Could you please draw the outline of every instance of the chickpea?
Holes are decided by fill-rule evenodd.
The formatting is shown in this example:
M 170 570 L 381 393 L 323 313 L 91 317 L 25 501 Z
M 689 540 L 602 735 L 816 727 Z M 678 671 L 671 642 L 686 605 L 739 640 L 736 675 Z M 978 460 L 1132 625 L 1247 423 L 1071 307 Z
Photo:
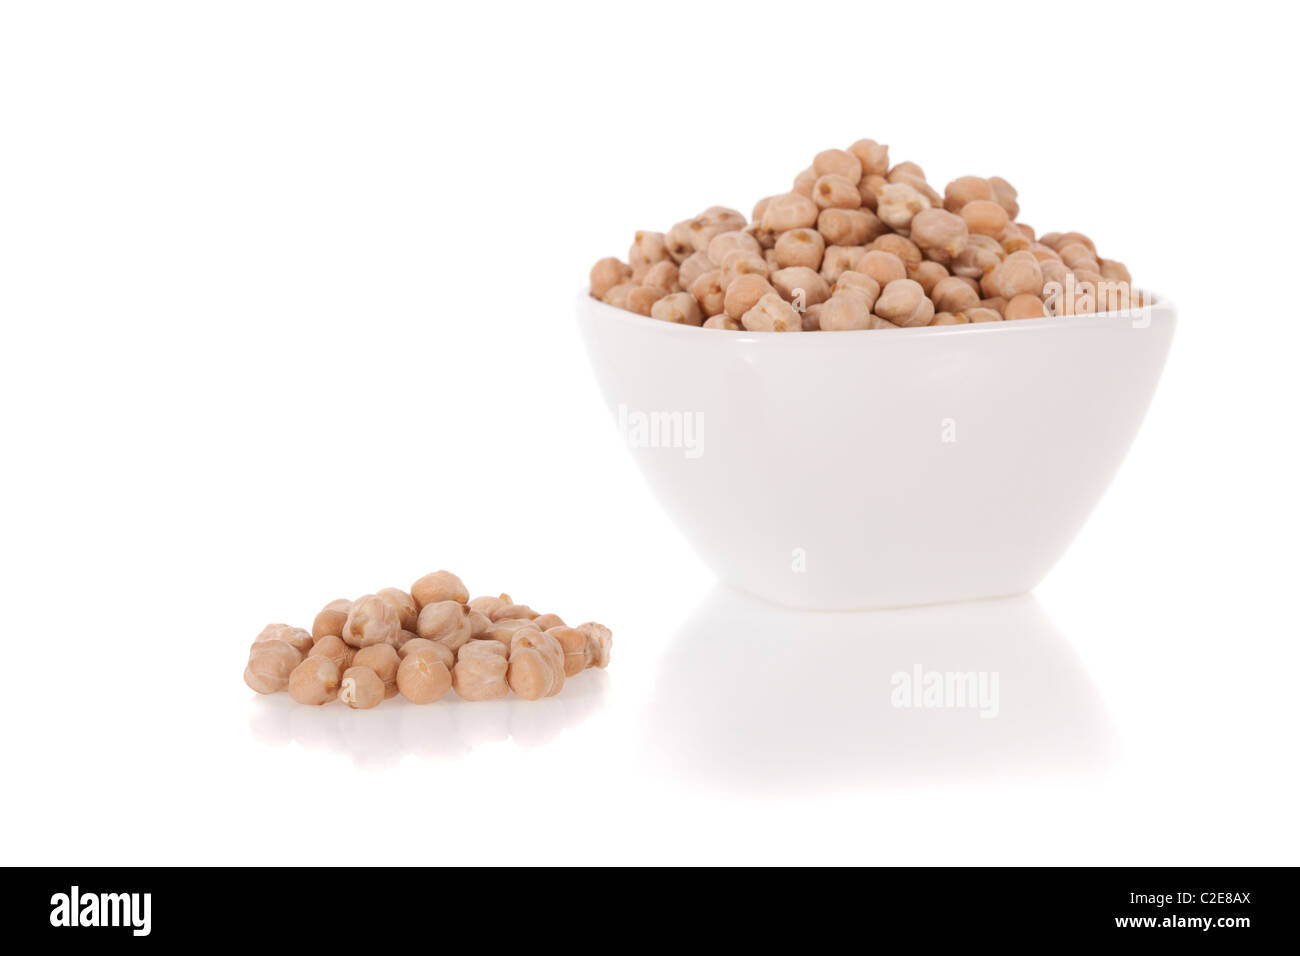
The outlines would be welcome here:
M 710 316 L 703 324 L 702 328 L 733 331 L 738 331 L 743 328 L 738 322 L 724 313 Z
M 862 208 L 876 212 L 878 208 L 880 194 L 887 182 L 883 175 L 871 174 L 864 176 L 859 185 L 859 190 L 862 202 Z
M 443 697 L 452 686 L 453 678 L 443 660 L 425 652 L 413 652 L 401 661 L 396 673 L 395 683 L 400 693 L 411 703 L 419 705 L 429 704 Z
M 327 604 L 314 618 L 311 634 L 313 639 L 317 641 L 326 636 L 332 635 L 339 636 L 346 621 L 352 602 L 346 599 L 338 599 Z
M 280 641 L 291 646 L 301 654 L 306 654 L 310 649 L 313 643 L 312 635 L 304 629 L 281 623 L 268 624 L 258 635 L 255 639 L 255 643 L 271 641 Z
M 1114 282 L 1132 283 L 1132 278 L 1126 266 L 1120 260 L 1100 259 L 1101 273 L 1105 279 Z
M 604 303 L 616 308 L 625 309 L 626 307 L 628 295 L 635 286 L 630 282 L 617 284 L 608 290 L 601 300 Z
M 1076 242 L 1070 242 L 1059 247 L 1057 251 L 1065 265 L 1073 270 L 1084 268 L 1100 273 L 1100 264 L 1091 250 L 1083 244 Z
M 858 156 L 851 151 L 836 149 L 828 149 L 817 154 L 814 158 L 812 168 L 819 177 L 827 175 L 836 175 L 848 180 L 854 187 L 859 181 L 863 171 L 862 163 Z
M 659 232 L 643 231 L 637 231 L 628 254 L 628 262 L 634 269 L 638 266 L 652 264 L 663 261 L 669 257 L 664 234 Z
M 913 242 L 905 236 L 894 234 L 886 234 L 876 238 L 867 248 L 874 251 L 882 251 L 891 253 L 897 256 L 909 273 L 918 268 L 923 259 L 920 248 Z
M 506 620 L 531 620 L 540 615 L 527 605 L 512 602 L 501 606 L 494 611 L 490 618 L 494 623 Z
M 781 296 L 789 302 L 794 302 L 802 292 L 802 300 L 805 305 L 818 304 L 826 301 L 830 296 L 829 284 L 817 272 L 810 268 L 797 266 L 779 270 L 770 277 L 771 284 Z
M 619 284 L 626 283 L 631 278 L 632 272 L 631 267 L 614 257 L 608 257 L 598 260 L 591 270 L 589 280 L 590 294 L 594 297 L 603 300 L 609 291 Z
M 886 233 L 889 229 L 872 211 L 861 209 L 847 209 L 829 208 L 821 211 L 817 219 L 816 228 L 827 245 L 860 246 Z
M 1095 257 L 1097 253 L 1096 245 L 1088 236 L 1076 231 L 1071 231 L 1060 235 L 1055 247 L 1059 252 L 1063 247 L 1072 243 L 1078 243 L 1084 245 L 1088 250 Z
M 926 297 L 920 284 L 911 279 L 899 278 L 885 284 L 872 310 L 880 317 L 899 324 L 913 315 Z
M 1004 208 L 1011 220 L 1016 219 L 1020 212 L 1017 200 L 1018 194 L 1014 187 L 1002 177 L 989 177 L 989 183 L 993 191 L 992 199 Z
M 1001 317 L 1005 311 L 1007 299 L 997 296 L 986 298 L 981 300 L 980 307 L 989 309 L 995 311 Z
M 832 246 L 826 248 L 821 265 L 820 274 L 828 283 L 835 283 L 843 273 L 851 270 L 854 264 L 866 249 L 860 246 Z
M 895 254 L 878 250 L 868 250 L 854 263 L 853 271 L 870 276 L 883 288 L 890 283 L 907 277 L 907 269 L 902 260 Z
M 508 687 L 506 677 L 508 670 L 507 650 L 505 646 L 495 641 L 471 641 L 461 649 L 452 677 L 452 685 L 458 695 L 467 700 L 480 700 L 501 699 L 508 695 Z
M 659 290 L 663 294 L 667 294 L 682 291 L 679 282 L 679 267 L 670 260 L 656 263 L 650 267 L 641 281 L 643 286 Z
M 773 251 L 776 260 L 782 268 L 801 266 L 816 270 L 820 268 L 826 246 L 825 241 L 821 234 L 813 229 L 804 228 L 787 231 L 780 236 Z
M 377 674 L 385 686 L 385 697 L 396 696 L 397 690 L 395 683 L 396 673 L 401 660 L 399 652 L 389 645 L 381 644 L 362 648 L 357 651 L 352 662 L 352 667 L 365 667 Z
M 970 320 L 964 313 L 937 312 L 930 324 L 932 326 L 942 326 L 964 324 L 968 324 Z
M 750 309 L 742 315 L 741 324 L 750 331 L 787 332 L 802 331 L 802 321 L 800 316 L 787 301 L 777 294 L 773 293 L 765 295 Z
M 423 576 L 412 585 L 410 593 L 420 607 L 430 604 L 451 600 L 464 604 L 469 598 L 467 589 L 459 577 L 449 571 L 441 570 Z
M 539 630 L 528 629 L 516 633 L 512 641 L 508 658 L 507 685 L 519 696 L 529 701 L 556 695 L 563 688 L 565 677 L 565 653 L 556 639 Z
M 471 626 L 468 620 L 468 608 L 456 601 L 443 601 L 422 607 L 417 623 L 417 633 L 419 637 L 445 644 L 454 652 L 471 639 Z
M 419 610 L 415 601 L 411 595 L 406 592 L 396 588 L 384 588 L 375 593 L 387 603 L 398 613 L 400 628 L 409 631 L 414 629 Z
M 515 603 L 509 595 L 504 593 L 496 597 L 488 596 L 476 597 L 468 602 L 468 607 L 472 610 L 477 611 L 489 617 L 503 606 Z
M 690 255 L 681 265 L 678 270 L 677 280 L 681 289 L 689 290 L 699 276 L 714 269 L 715 265 L 708 253 L 697 252 Z M 731 232 L 723 235 L 732 235 Z
M 863 176 L 875 175 L 883 177 L 889 168 L 888 146 L 880 144 L 871 139 L 860 139 L 847 149 L 859 161 Z
M 867 305 L 867 312 L 871 312 L 880 293 L 881 285 L 876 279 L 865 273 L 849 270 L 843 273 L 836 281 L 832 289 L 832 296 L 845 293 L 850 293 L 863 298 Z
M 335 635 L 326 635 L 314 644 L 308 655 L 309 657 L 318 656 L 323 656 L 331 660 L 336 666 L 340 673 L 344 672 L 351 664 L 357 649 L 350 646 L 339 637 Z
M 821 331 L 821 315 L 826 303 L 821 303 L 806 307 L 800 315 L 801 321 L 801 330 L 806 332 L 811 331 Z
M 587 665 L 587 637 L 585 633 L 575 628 L 564 626 L 558 626 L 547 629 L 546 633 L 557 641 L 563 653 L 564 671 L 566 677 L 571 677 L 583 671 Z
M 1013 320 L 1045 317 L 1047 314 L 1039 295 L 1022 293 L 1011 297 L 1007 304 L 1004 315 L 1005 320 Z
M 953 313 L 962 312 L 978 306 L 980 296 L 969 284 L 956 277 L 948 277 L 935 285 L 930 295 L 937 310 Z
M 1028 251 L 1035 243 L 1013 222 L 1008 224 L 998 238 L 1001 245 L 1007 253 L 1022 251 Z
M 996 321 L 1002 321 L 1002 317 L 1000 313 L 993 309 L 981 307 L 968 310 L 964 313 L 971 323 L 978 323 Z
M 664 297 L 654 303 L 651 312 L 653 318 L 677 324 L 697 326 L 702 324 L 703 316 L 699 303 L 691 293 L 683 292 L 675 292 Z
M 340 675 L 337 665 L 327 657 L 317 656 L 306 658 L 294 668 L 289 677 L 288 690 L 291 697 L 299 703 L 311 705 L 321 705 L 333 699 L 338 688 Z
M 401 622 L 397 611 L 379 595 L 371 594 L 359 598 L 351 607 L 341 635 L 344 641 L 354 647 L 362 647 L 389 642 L 401 629 Z
M 553 627 L 565 625 L 562 619 L 559 615 L 551 613 L 545 613 L 539 615 L 533 619 L 532 623 L 540 630 L 545 631 Z
M 508 648 L 516 631 L 529 628 L 537 629 L 532 620 L 525 618 L 509 618 L 494 622 L 485 630 L 479 639 L 495 641 Z
M 909 271 L 908 277 L 920 283 L 928 296 L 931 296 L 932 291 L 940 281 L 949 277 L 949 273 L 945 266 L 939 263 L 927 260 L 919 264 L 915 270 Z
M 343 673 L 338 692 L 339 699 L 352 709 L 369 709 L 375 707 L 385 699 L 385 684 L 369 667 L 353 666 Z
M 796 192 L 772 198 L 764 212 L 761 222 L 762 227 L 778 234 L 791 229 L 812 227 L 817 221 L 820 209 L 813 200 Z
M 943 205 L 946 210 L 953 213 L 961 213 L 968 204 L 977 201 L 987 201 L 993 199 L 993 190 L 991 184 L 985 178 L 973 176 L 962 176 L 952 181 L 945 187 Z
M 456 654 L 447 646 L 428 639 L 418 637 L 410 641 L 398 652 L 399 662 L 414 653 L 418 653 L 431 655 L 445 663 L 449 670 L 454 665 Z
M 864 330 L 869 328 L 871 323 L 871 309 L 865 296 L 851 292 L 841 292 L 832 296 L 821 308 L 819 319 L 819 325 L 822 330 L 832 331 L 851 330 Z
M 388 641 L 388 646 L 390 646 L 395 650 L 399 651 L 405 643 L 412 639 L 416 639 L 418 635 L 414 631 L 410 631 L 403 629 L 394 637 Z
M 665 245 L 671 259 L 679 264 L 696 251 L 694 247 L 694 235 L 691 220 L 685 220 L 674 225 L 667 233 L 665 239 Z
M 738 321 L 766 295 L 775 294 L 776 290 L 765 277 L 751 274 L 739 276 L 727 286 L 724 298 L 724 310 L 727 316 Z
M 904 183 L 891 183 L 884 186 L 879 196 L 876 214 L 880 220 L 896 231 L 908 231 L 913 217 L 918 213 L 931 207 L 929 200 L 911 185 Z
M 981 283 L 982 289 L 987 296 L 995 296 L 1010 299 L 1019 294 L 1028 293 L 1037 296 L 1041 294 L 1044 281 L 1042 272 L 1037 259 L 1028 251 L 1019 251 L 1011 254 L 983 278 Z
M 244 675 L 245 683 L 258 694 L 272 694 L 286 689 L 293 671 L 303 660 L 302 654 L 290 644 L 277 640 L 254 642 L 251 648 L 247 666 Z
M 910 238 L 923 252 L 938 250 L 950 256 L 958 254 L 966 245 L 968 238 L 967 225 L 961 217 L 942 209 L 933 208 L 920 211 L 912 218 Z
M 625 310 L 644 316 L 650 316 L 653 305 L 663 295 L 662 290 L 648 286 L 635 286 L 628 292 Z
M 960 214 L 969 232 L 996 237 L 1004 232 L 1010 221 L 1004 208 L 992 200 L 980 199 L 965 204 L 961 209 Z
M 967 245 L 958 255 L 954 256 L 949 269 L 954 275 L 978 279 L 998 266 L 1005 253 L 996 239 L 979 234 L 975 234 L 968 237 Z
M 609 664 L 612 647 L 612 634 L 609 628 L 594 622 L 587 622 L 578 626 L 578 630 L 585 634 L 588 640 L 587 649 L 588 666 L 604 668 Z
M 768 277 L 769 271 L 766 258 L 758 254 L 743 250 L 734 250 L 726 255 L 721 266 L 722 277 L 721 281 L 724 287 L 729 286 L 731 282 L 740 275 L 753 274 Z
M 838 208 L 854 210 L 861 206 L 861 196 L 857 184 L 842 176 L 830 174 L 819 177 L 815 184 L 812 197 L 817 206 L 822 209 L 831 208 Z
M 725 289 L 722 283 L 722 274 L 720 270 L 714 269 L 702 274 L 696 279 L 691 288 L 691 293 L 695 298 L 703 315 L 710 317 L 715 316 L 723 312 L 725 299 Z
M 1040 266 L 1044 279 L 1044 285 L 1054 282 L 1061 285 L 1065 283 L 1070 271 L 1058 258 L 1048 260 L 1040 260 Z
M 809 167 L 798 174 L 793 181 L 792 186 L 792 191 L 812 199 L 814 188 L 818 175 L 815 169 Z

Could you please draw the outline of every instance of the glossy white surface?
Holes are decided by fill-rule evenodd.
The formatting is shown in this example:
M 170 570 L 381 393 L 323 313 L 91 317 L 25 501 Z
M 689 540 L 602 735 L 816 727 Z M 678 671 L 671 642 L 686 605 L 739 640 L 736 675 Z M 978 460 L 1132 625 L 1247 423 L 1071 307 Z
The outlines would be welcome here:
M 1055 563 L 1100 498 L 1137 432 L 1162 371 L 1175 326 L 1174 307 L 1162 301 L 1131 316 L 1110 315 L 918 329 L 781 335 L 696 329 L 648 319 L 607 306 L 584 294 L 577 299 L 579 325 L 607 404 L 651 489 L 699 555 L 725 582 L 771 601 L 811 609 L 887 608 L 1020 594 L 1034 587 Z

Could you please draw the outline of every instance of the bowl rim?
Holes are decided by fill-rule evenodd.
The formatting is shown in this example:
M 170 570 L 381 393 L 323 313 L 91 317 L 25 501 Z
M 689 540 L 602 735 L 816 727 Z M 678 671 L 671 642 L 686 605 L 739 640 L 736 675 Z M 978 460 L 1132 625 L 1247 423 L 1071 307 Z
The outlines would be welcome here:
M 1105 312 L 1063 317 L 1051 317 L 958 325 L 909 327 L 896 329 L 838 330 L 832 334 L 862 340 L 863 335 L 884 342 L 952 335 L 970 335 L 1009 334 L 1055 328 L 1059 329 L 1084 327 L 1129 326 L 1137 330 L 1145 329 L 1157 314 L 1171 316 L 1176 312 L 1170 299 L 1145 290 L 1140 290 L 1152 296 L 1153 301 L 1137 310 Z M 821 342 L 822 335 L 757 332 L 745 330 L 706 329 L 655 319 L 609 305 L 591 296 L 587 286 L 578 295 L 579 315 L 586 308 L 593 308 L 597 314 L 606 313 L 617 320 L 629 323 L 629 327 L 660 334 L 692 337 L 709 332 L 709 341 L 726 341 L 744 343 L 775 340 L 797 348 L 793 342 Z M 1134 320 L 1141 315 L 1148 321 L 1140 324 Z

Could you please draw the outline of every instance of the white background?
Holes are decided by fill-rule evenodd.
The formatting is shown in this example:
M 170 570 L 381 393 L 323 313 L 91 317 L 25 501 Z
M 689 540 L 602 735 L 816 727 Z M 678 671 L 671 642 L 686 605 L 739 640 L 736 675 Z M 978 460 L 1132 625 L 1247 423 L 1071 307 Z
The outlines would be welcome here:
M 1145 5 L 734 5 L 254 3 L 5 4 L 0 15 L 0 569 L 8 659 L 0 695 L 2 860 L 9 864 L 454 862 L 1297 863 L 1296 368 L 1294 131 L 1295 59 L 1279 5 L 1148 11 Z M 742 208 L 785 187 L 816 152 L 869 135 L 922 164 L 936 185 L 963 173 L 1002 174 L 1020 188 L 1023 218 L 1041 230 L 1080 229 L 1180 307 L 1180 325 L 1163 382 L 1130 457 L 1087 527 L 1035 596 L 1001 604 L 831 618 L 758 607 L 720 588 L 656 508 L 599 399 L 574 327 L 572 300 L 596 257 L 624 253 L 635 228 L 663 229 L 715 202 Z M 410 581 L 446 566 L 471 586 L 615 629 L 614 662 L 545 702 L 307 710 L 253 695 L 239 680 L 248 643 L 268 620 L 307 624 L 323 602 Z M 1001 672 L 1001 715 L 891 709 L 887 674 L 915 663 Z

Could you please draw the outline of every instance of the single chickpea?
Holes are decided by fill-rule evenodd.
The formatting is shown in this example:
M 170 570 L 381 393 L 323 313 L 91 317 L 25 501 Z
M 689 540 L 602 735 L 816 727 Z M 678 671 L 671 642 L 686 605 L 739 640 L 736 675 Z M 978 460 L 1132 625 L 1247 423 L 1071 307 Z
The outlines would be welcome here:
M 792 192 L 772 199 L 764 212 L 761 222 L 762 227 L 778 234 L 791 229 L 812 227 L 817 221 L 820 209 L 813 200 L 796 192 Z
M 397 670 L 395 682 L 399 692 L 410 702 L 418 705 L 429 704 L 443 697 L 453 684 L 452 676 L 443 660 L 429 653 L 416 651 L 402 660 Z
M 949 268 L 954 275 L 971 278 L 977 280 L 998 266 L 1005 253 L 996 239 L 979 234 L 975 234 L 968 237 L 967 245 L 958 255 L 954 256 Z
M 997 312 L 1000 317 L 1003 315 L 1008 300 L 1002 297 L 995 296 L 982 299 L 980 303 L 980 308 L 985 308 Z
M 929 200 L 911 185 L 904 183 L 891 183 L 884 186 L 879 196 L 876 214 L 885 224 L 897 231 L 907 231 L 916 213 L 930 208 Z
M 310 633 L 303 629 L 280 623 L 267 625 L 255 639 L 255 643 L 269 641 L 280 641 L 290 645 L 301 654 L 305 654 L 310 650 L 313 643 L 313 639 Z
M 774 196 L 771 196 L 760 199 L 753 208 L 751 216 L 751 222 L 756 223 L 761 221 L 764 213 Z
M 1096 257 L 1097 251 L 1095 243 L 1086 235 L 1076 231 L 1072 231 L 1061 234 L 1056 245 L 1058 251 L 1065 246 L 1076 242 L 1083 245 Z
M 565 677 L 565 657 L 563 649 L 555 638 L 537 630 L 525 630 L 515 634 L 509 651 L 507 673 L 507 685 L 519 696 L 530 701 L 557 694 L 563 688 Z
M 872 330 L 891 329 L 903 328 L 901 326 L 882 318 L 873 313 L 872 318 L 872 323 L 870 327 Z
M 503 606 L 515 603 L 509 594 L 502 594 L 496 597 L 490 596 L 480 596 L 468 601 L 468 607 L 485 615 L 490 619 L 492 614 Z
M 741 318 L 741 323 L 748 331 L 789 332 L 802 331 L 802 321 L 800 316 L 787 301 L 777 294 L 773 293 L 765 295 L 749 310 Z
M 1108 280 L 1114 282 L 1121 282 L 1132 285 L 1132 278 L 1128 269 L 1121 261 L 1102 258 L 1100 262 L 1102 275 Z
M 723 312 L 725 299 L 725 289 L 722 283 L 722 274 L 720 270 L 714 269 L 702 274 L 696 279 L 691 288 L 691 293 L 695 298 L 703 315 L 711 317 L 716 316 Z
M 1005 320 L 1014 320 L 1045 317 L 1047 313 L 1039 296 L 1035 294 L 1026 294 L 1022 293 L 1011 297 L 1007 304 L 1004 316 Z
M 973 176 L 962 176 L 952 181 L 945 187 L 943 205 L 947 211 L 960 214 L 968 203 L 991 200 L 993 196 L 992 186 L 985 178 Z
M 722 281 L 723 286 L 729 286 L 732 281 L 740 275 L 751 274 L 767 277 L 769 272 L 767 262 L 764 256 L 745 250 L 734 250 L 726 255 L 721 265 Z
M 980 296 L 968 283 L 957 277 L 948 277 L 937 283 L 930 294 L 936 308 L 942 312 L 959 313 L 978 306 Z
M 679 282 L 679 267 L 670 260 L 664 260 L 651 266 L 642 280 L 642 285 L 659 290 L 662 294 L 667 294 L 682 291 Z
M 697 252 L 706 251 L 712 239 L 721 233 L 744 229 L 746 222 L 744 216 L 737 211 L 724 206 L 712 206 L 689 222 L 689 227 L 693 249 Z
M 848 180 L 854 187 L 859 181 L 863 171 L 862 163 L 858 156 L 851 151 L 836 149 L 828 149 L 817 154 L 813 161 L 813 169 L 819 177 L 827 175 L 836 175 Z
M 395 696 L 398 691 L 395 683 L 396 675 L 401 659 L 399 652 L 389 645 L 381 644 L 362 648 L 357 651 L 352 662 L 352 667 L 365 667 L 377 674 L 385 686 L 385 698 Z
M 575 628 L 564 626 L 558 626 L 547 629 L 546 633 L 557 641 L 563 653 L 564 671 L 566 677 L 571 677 L 583 671 L 587 665 L 587 637 L 585 633 Z
M 863 176 L 874 175 L 883 177 L 889 169 L 888 146 L 880 144 L 871 139 L 861 139 L 851 145 L 847 150 L 859 161 Z
M 740 230 L 734 230 L 716 235 L 711 241 L 705 254 L 706 258 L 711 264 L 708 268 L 721 266 L 727 254 L 738 250 L 760 255 L 762 248 L 755 237 L 750 233 Z
M 352 709 L 369 709 L 375 707 L 385 699 L 386 695 L 385 683 L 370 668 L 362 666 L 353 666 L 342 674 L 338 694 L 340 700 Z
M 417 621 L 417 633 L 419 637 L 445 644 L 454 652 L 471 639 L 471 626 L 468 620 L 468 608 L 456 601 L 442 601 L 422 608 Z
M 809 167 L 798 174 L 794 179 L 792 185 L 792 192 L 811 198 L 813 197 L 813 191 L 818 175 L 815 169 Z
M 884 186 L 888 184 L 883 175 L 870 174 L 864 176 L 859 185 L 859 189 L 863 209 L 874 211 L 878 210 L 879 198 Z
M 828 283 L 834 283 L 847 271 L 851 270 L 853 265 L 865 250 L 863 246 L 837 246 L 833 245 L 826 248 L 821 265 L 820 274 Z
M 889 229 L 873 212 L 861 209 L 843 209 L 829 208 L 821 211 L 818 217 L 816 227 L 827 245 L 857 246 L 862 245 L 886 233 Z
M 391 605 L 378 595 L 370 594 L 359 598 L 351 607 L 341 635 L 344 641 L 354 647 L 362 647 L 389 642 L 401 629 L 401 622 L 397 612 Z
M 869 328 L 871 323 L 871 309 L 865 296 L 851 292 L 841 292 L 834 295 L 822 306 L 819 318 L 819 328 L 828 331 L 864 330 Z
M 968 238 L 967 225 L 961 217 L 942 209 L 925 209 L 916 214 L 911 221 L 911 240 L 924 252 L 938 250 L 950 256 L 958 254 L 966 245 Z
M 812 198 L 819 208 L 824 209 L 828 208 L 857 209 L 861 206 L 861 195 L 856 182 L 852 182 L 843 176 L 828 174 L 818 178 L 814 186 Z
M 1100 273 L 1100 264 L 1091 250 L 1086 246 L 1077 242 L 1069 242 L 1059 247 L 1057 251 L 1065 265 L 1073 270 L 1084 268 Z
M 703 314 L 697 301 L 691 293 L 677 292 L 667 295 L 653 304 L 651 312 L 652 317 L 659 320 L 685 325 L 698 326 L 702 324 Z
M 964 312 L 970 323 L 977 323 L 997 321 L 1002 321 L 1002 317 L 1000 313 L 994 309 L 978 307 Z
M 909 185 L 925 198 L 932 208 L 941 208 L 943 204 L 943 198 L 924 178 L 905 172 L 899 172 L 886 177 L 890 184 Z
M 459 577 L 449 571 L 441 570 L 423 576 L 412 585 L 410 593 L 420 607 L 430 604 L 451 600 L 464 604 L 469 598 L 467 589 Z
M 625 283 L 631 278 L 632 270 L 630 266 L 613 257 L 601 258 L 592 268 L 589 277 L 590 294 L 594 297 L 602 300 L 611 289 L 620 284 Z
M 289 676 L 288 689 L 290 696 L 299 703 L 311 705 L 321 705 L 333 699 L 338 688 L 340 675 L 336 663 L 324 656 L 308 657 L 296 666 Z
M 401 630 L 413 631 L 419 611 L 418 607 L 413 597 L 408 593 L 397 588 L 384 588 L 375 593 L 397 612 Z
M 350 666 L 357 649 L 353 648 L 336 635 L 327 635 L 315 643 L 308 655 L 309 657 L 323 656 L 331 660 L 342 674 Z
M 628 254 L 628 262 L 635 269 L 638 265 L 659 263 L 669 257 L 664 234 L 659 232 L 643 231 L 637 231 Z
M 940 281 L 949 277 L 949 273 L 945 266 L 939 263 L 927 260 L 919 264 L 915 270 L 910 271 L 908 276 L 921 284 L 927 295 L 931 296 L 932 291 Z
M 919 247 L 907 237 L 894 234 L 887 234 L 875 238 L 867 248 L 871 250 L 889 252 L 898 257 L 909 273 L 917 268 L 923 260 L 923 255 Z
M 1040 260 L 1039 264 L 1044 278 L 1044 285 L 1051 283 L 1064 284 L 1071 271 L 1058 259 L 1050 259 L 1048 260 Z
M 834 284 L 832 291 L 833 296 L 843 294 L 854 294 L 864 299 L 870 314 L 881 291 L 881 285 L 876 279 L 865 273 L 849 270 L 841 274 Z
M 628 293 L 625 308 L 629 311 L 645 316 L 650 316 L 653 305 L 663 294 L 662 290 L 649 286 L 635 286 Z
M 708 253 L 697 252 L 690 255 L 681 265 L 678 270 L 677 280 L 682 290 L 689 290 L 699 276 L 714 269 L 715 265 Z M 757 243 L 751 237 L 747 237 L 756 247 Z M 733 235 L 733 233 L 726 233 L 725 235 Z
M 740 276 L 726 286 L 724 301 L 724 310 L 727 316 L 738 321 L 766 295 L 776 293 L 775 289 L 765 277 L 751 274 Z
M 397 651 L 401 650 L 405 643 L 412 639 L 416 639 L 418 635 L 414 631 L 410 631 L 403 629 L 393 638 L 389 640 L 388 645 Z
M 289 644 L 279 640 L 261 641 L 252 645 L 244 677 L 246 684 L 259 694 L 269 694 L 281 691 L 288 687 L 291 674 L 303 659 L 302 654 Z
M 546 631 L 552 627 L 565 625 L 562 618 L 554 613 L 543 613 L 532 619 L 532 623 L 540 630 Z
M 585 634 L 588 640 L 587 651 L 588 667 L 606 668 L 609 664 L 612 647 L 612 633 L 609 628 L 594 622 L 587 622 L 578 626 L 578 630 Z
M 826 301 L 830 296 L 829 284 L 817 272 L 810 268 L 797 266 L 779 270 L 770 277 L 771 284 L 783 298 L 789 302 L 793 302 L 801 296 L 803 305 L 819 304 Z
M 431 654 L 446 663 L 449 669 L 454 664 L 456 653 L 445 645 L 428 639 L 416 637 L 405 645 L 398 651 L 399 661 L 404 659 L 412 653 L 422 653 Z
M 1038 242 L 1034 242 L 1027 249 L 1039 260 L 1040 264 L 1049 261 L 1061 262 L 1059 254 L 1054 250 L 1047 246 Z
M 996 237 L 1003 233 L 1010 221 L 1006 212 L 1000 205 L 990 199 L 979 199 L 967 203 L 961 207 L 960 214 L 969 232 Z
M 724 313 L 713 315 L 703 323 L 703 328 L 719 330 L 738 331 L 742 329 L 742 325 Z
M 1042 272 L 1037 259 L 1028 251 L 1019 251 L 1011 254 L 982 279 L 981 286 L 986 296 L 995 296 L 1010 299 L 1019 294 L 1028 293 L 1037 296 L 1041 294 L 1044 281 Z
M 805 332 L 821 330 L 821 313 L 825 307 L 825 303 L 820 303 L 806 307 L 800 315 L 801 321 L 801 330 Z
M 776 260 L 782 268 L 801 266 L 816 270 L 820 268 L 826 245 L 823 236 L 814 229 L 803 228 L 788 231 L 780 235 L 773 251 Z
M 1030 250 L 1034 243 L 1027 234 L 1022 231 L 1017 223 L 1009 223 L 997 238 L 1004 250 L 1008 253 Z
M 1012 220 L 1017 218 L 1020 212 L 1017 200 L 1018 193 L 1011 184 L 1001 177 L 993 176 L 988 179 L 993 191 L 992 199 L 1002 206 Z
M 532 620 L 524 618 L 509 618 L 494 622 L 483 632 L 479 640 L 489 640 L 497 642 L 508 648 L 512 642 L 514 634 L 518 631 L 529 628 L 537 629 Z
M 508 669 L 508 652 L 505 646 L 495 641 L 472 641 L 461 649 L 452 677 L 452 685 L 458 695 L 464 699 L 473 701 L 505 698 L 509 692 L 506 677 Z
M 665 245 L 670 257 L 679 264 L 696 251 L 694 245 L 694 233 L 691 220 L 684 220 L 671 227 L 665 238 Z
M 514 602 L 500 606 L 489 616 L 494 623 L 506 620 L 531 620 L 540 615 L 527 605 Z
M 964 313 L 937 312 L 930 324 L 932 326 L 943 326 L 963 324 L 968 324 L 970 320 Z
M 635 286 L 630 282 L 624 283 L 620 283 L 610 288 L 602 298 L 601 301 L 615 308 L 626 309 L 628 295 Z
M 872 310 L 880 317 L 899 324 L 914 315 L 926 297 L 920 284 L 911 279 L 899 278 L 885 284 Z
M 907 269 L 902 260 L 895 254 L 879 250 L 868 250 L 854 263 L 853 271 L 870 276 L 883 288 L 892 282 L 907 278 Z
M 341 635 L 352 601 L 345 599 L 337 599 L 327 604 L 315 617 L 311 633 L 314 641 L 330 635 Z

